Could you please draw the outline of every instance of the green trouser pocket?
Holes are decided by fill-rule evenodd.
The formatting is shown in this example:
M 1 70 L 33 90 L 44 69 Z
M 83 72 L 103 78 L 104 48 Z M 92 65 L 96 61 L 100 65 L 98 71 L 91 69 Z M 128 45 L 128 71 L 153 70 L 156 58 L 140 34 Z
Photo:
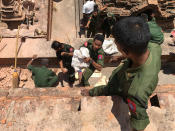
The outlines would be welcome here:
M 90 85 L 88 81 L 91 76 L 93 73 L 95 69 L 93 67 L 89 67 L 88 69 L 87 67 L 83 73 L 82 79 L 81 83 L 85 86 L 89 86 Z

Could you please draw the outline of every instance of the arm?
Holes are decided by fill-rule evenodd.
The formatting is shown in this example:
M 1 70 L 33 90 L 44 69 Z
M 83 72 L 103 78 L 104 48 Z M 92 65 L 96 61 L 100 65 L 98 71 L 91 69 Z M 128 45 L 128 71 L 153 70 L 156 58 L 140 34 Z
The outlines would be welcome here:
M 63 55 L 69 56 L 73 56 L 74 48 L 72 46 L 68 45 L 65 47 L 67 48 L 67 52 L 61 52 L 61 56 L 65 56 Z
M 69 52 L 62 52 L 61 55 L 63 56 L 64 55 L 73 56 L 73 52 L 67 53 Z
M 99 10 L 101 11 L 105 11 L 103 10 L 107 9 L 107 6 L 106 5 Z
M 33 60 L 37 59 L 37 55 L 33 55 L 32 59 L 27 63 L 27 69 L 28 67 L 28 66 L 32 64 Z
M 65 67 L 64 69 L 63 62 L 64 61 L 60 60 L 59 63 L 61 69 L 63 73 L 66 73 L 68 71 Z
M 101 71 L 102 69 L 102 65 L 99 64 L 95 62 L 92 58 L 88 57 L 89 58 L 86 58 L 85 57 L 84 62 L 92 64 L 98 71 Z
M 92 60 L 92 65 L 99 71 L 101 71 L 103 67 L 101 67 L 103 66 L 99 64 Z
M 90 22 L 91 24 L 92 17 L 93 16 L 91 16 L 88 21 L 87 25 L 84 27 L 89 28 Z

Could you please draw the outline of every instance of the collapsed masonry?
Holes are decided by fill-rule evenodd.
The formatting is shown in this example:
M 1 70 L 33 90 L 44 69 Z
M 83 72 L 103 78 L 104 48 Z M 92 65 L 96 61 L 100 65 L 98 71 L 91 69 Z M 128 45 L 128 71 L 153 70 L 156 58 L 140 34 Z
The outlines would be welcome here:
M 128 131 L 130 130 L 128 110 L 127 104 L 124 103 L 120 97 L 108 97 L 104 96 L 100 97 L 85 97 L 80 94 L 80 89 L 70 88 L 67 87 L 63 88 L 31 89 L 20 89 L 0 90 L 0 129 L 5 131 L 10 130 L 16 131 L 20 130 L 33 131 L 39 130 L 46 131 L 89 131 Z M 145 131 L 174 131 L 175 127 L 175 109 L 175 99 L 173 90 L 175 90 L 174 85 L 165 87 L 167 86 L 158 87 L 159 89 L 157 95 L 160 99 L 160 105 L 162 109 L 154 106 L 149 106 L 147 111 L 149 115 L 151 123 L 146 129 Z
M 169 29 L 174 28 L 174 24 L 173 22 L 175 14 L 175 1 L 173 0 L 96 0 L 97 3 L 99 7 L 103 7 L 101 6 L 107 5 L 108 6 L 107 10 L 108 8 L 107 12 L 111 12 L 115 14 L 117 17 L 132 16 L 137 16 L 141 14 L 141 13 L 146 11 L 147 10 L 152 9 L 155 11 L 158 24 L 160 24 L 161 25 L 163 29 Z

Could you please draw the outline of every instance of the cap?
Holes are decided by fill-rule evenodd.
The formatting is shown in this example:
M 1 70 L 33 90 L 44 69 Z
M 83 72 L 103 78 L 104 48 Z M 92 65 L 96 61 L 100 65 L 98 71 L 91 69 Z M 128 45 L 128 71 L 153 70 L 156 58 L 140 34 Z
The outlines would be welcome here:
M 107 14 L 108 17 L 114 17 L 114 14 L 109 12 Z

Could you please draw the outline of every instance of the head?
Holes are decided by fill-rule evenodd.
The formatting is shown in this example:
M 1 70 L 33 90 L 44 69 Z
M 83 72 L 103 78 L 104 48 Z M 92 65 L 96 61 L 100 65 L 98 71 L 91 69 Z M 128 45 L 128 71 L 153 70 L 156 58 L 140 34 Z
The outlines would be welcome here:
M 98 14 L 98 9 L 94 9 L 93 14 L 93 16 L 97 16 Z
M 148 25 L 142 18 L 138 17 L 127 17 L 123 19 L 122 18 L 119 22 L 118 21 L 114 27 L 113 31 L 113 35 L 115 39 L 115 42 L 117 46 L 119 51 L 127 58 L 131 58 L 131 56 L 139 56 L 145 53 L 146 53 L 149 40 L 150 40 L 150 33 Z
M 41 59 L 41 65 L 42 65 L 47 67 L 49 64 L 49 60 L 47 59 Z
M 63 49 L 64 45 L 61 43 L 57 41 L 53 41 L 51 47 L 53 49 L 56 51 L 61 51 Z
M 114 17 L 114 14 L 109 12 L 108 11 L 107 16 L 110 20 L 111 19 Z
M 93 50 L 96 51 L 97 51 L 102 48 L 102 45 L 104 41 L 104 36 L 100 34 L 96 34 L 94 38 L 93 45 Z

